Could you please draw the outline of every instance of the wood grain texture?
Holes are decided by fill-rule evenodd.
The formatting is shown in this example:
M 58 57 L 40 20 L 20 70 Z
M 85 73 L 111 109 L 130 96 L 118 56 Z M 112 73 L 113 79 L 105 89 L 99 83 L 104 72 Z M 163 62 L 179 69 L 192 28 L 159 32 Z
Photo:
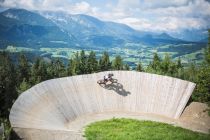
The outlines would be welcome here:
M 165 76 L 140 72 L 130 71 L 111 71 L 119 82 L 108 85 L 104 87 L 97 84 L 98 79 L 103 79 L 103 76 L 110 71 L 98 73 L 68 77 L 49 80 L 38 84 L 21 94 L 14 104 L 10 112 L 10 121 L 13 128 L 22 128 L 54 130 L 64 131 L 68 131 L 68 124 L 75 120 L 77 118 L 84 115 L 110 111 L 149 113 L 160 115 L 170 118 L 175 119 L 179 118 L 196 85 L 190 82 Z

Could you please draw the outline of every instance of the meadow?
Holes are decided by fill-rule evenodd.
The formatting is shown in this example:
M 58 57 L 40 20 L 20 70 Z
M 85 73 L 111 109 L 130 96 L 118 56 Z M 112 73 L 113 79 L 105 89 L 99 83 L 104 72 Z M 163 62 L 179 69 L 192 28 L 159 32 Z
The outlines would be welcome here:
M 85 137 L 89 140 L 142 140 L 208 140 L 210 139 L 210 135 L 196 132 L 179 127 L 163 123 L 158 122 L 146 121 L 142 121 L 138 120 L 121 118 L 122 119 L 114 118 L 110 120 L 99 121 L 101 122 L 95 122 L 89 125 L 85 128 Z
M 165 45 L 154 47 L 140 44 L 128 43 L 122 47 L 103 48 L 99 47 L 95 48 L 89 48 L 83 49 L 87 54 L 92 50 L 96 52 L 96 57 L 99 58 L 105 50 L 106 51 L 108 52 L 110 56 L 110 60 L 114 60 L 115 56 L 119 55 L 123 58 L 123 62 L 129 64 L 131 68 L 135 67 L 140 61 L 143 66 L 147 66 L 152 59 L 155 52 L 157 52 L 160 57 L 162 58 L 166 55 L 164 54 L 169 54 L 173 60 L 178 60 L 176 59 L 181 58 L 183 65 L 188 65 L 186 64 L 193 63 L 200 64 L 203 58 L 205 45 L 185 44 L 180 44 L 176 45 L 172 44 Z M 1 51 L 6 51 L 14 54 L 15 53 L 21 53 L 19 52 L 27 53 L 31 53 L 42 57 L 51 59 L 52 58 L 60 58 L 66 61 L 67 61 L 71 58 L 74 57 L 75 53 L 82 50 L 82 48 L 67 48 L 59 47 L 55 48 L 43 47 L 36 49 L 24 47 L 9 46 L 5 49 L 1 49 Z

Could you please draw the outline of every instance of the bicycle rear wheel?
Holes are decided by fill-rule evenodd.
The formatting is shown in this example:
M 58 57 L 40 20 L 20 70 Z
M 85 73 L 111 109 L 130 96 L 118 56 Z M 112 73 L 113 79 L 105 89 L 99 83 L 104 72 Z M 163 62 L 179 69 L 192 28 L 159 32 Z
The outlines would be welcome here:
M 111 79 L 110 81 L 113 83 L 117 83 L 119 81 L 116 79 Z
M 105 84 L 105 81 L 103 80 L 98 80 L 97 83 L 100 84 Z

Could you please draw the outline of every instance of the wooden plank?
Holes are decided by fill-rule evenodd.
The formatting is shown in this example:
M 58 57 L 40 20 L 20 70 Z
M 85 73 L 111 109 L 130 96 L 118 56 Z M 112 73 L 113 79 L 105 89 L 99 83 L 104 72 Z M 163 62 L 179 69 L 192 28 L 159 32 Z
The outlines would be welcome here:
M 110 72 L 114 74 L 114 78 L 118 80 L 118 83 L 114 83 L 105 87 L 98 85 L 96 80 L 103 79 L 104 75 L 109 73 L 109 71 L 84 75 L 61 78 L 49 80 L 36 85 L 23 93 L 19 97 L 15 102 L 10 113 L 10 120 L 12 127 L 21 128 L 46 129 L 47 130 L 68 130 L 68 124 L 77 118 L 84 115 L 98 113 L 107 111 L 133 112 L 148 113 L 160 115 L 174 119 L 179 118 L 195 87 L 195 84 L 193 83 L 175 78 L 153 74 L 131 71 L 110 71 Z

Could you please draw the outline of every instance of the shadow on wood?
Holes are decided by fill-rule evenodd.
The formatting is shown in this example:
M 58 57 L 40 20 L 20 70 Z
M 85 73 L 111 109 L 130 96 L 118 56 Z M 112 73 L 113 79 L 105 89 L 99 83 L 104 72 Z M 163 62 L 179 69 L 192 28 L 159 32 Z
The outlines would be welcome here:
M 129 95 L 127 94 L 132 94 L 128 91 L 127 91 L 124 89 L 122 84 L 117 82 L 115 82 L 104 86 L 104 88 L 109 90 L 113 90 L 120 95 L 125 96 Z

